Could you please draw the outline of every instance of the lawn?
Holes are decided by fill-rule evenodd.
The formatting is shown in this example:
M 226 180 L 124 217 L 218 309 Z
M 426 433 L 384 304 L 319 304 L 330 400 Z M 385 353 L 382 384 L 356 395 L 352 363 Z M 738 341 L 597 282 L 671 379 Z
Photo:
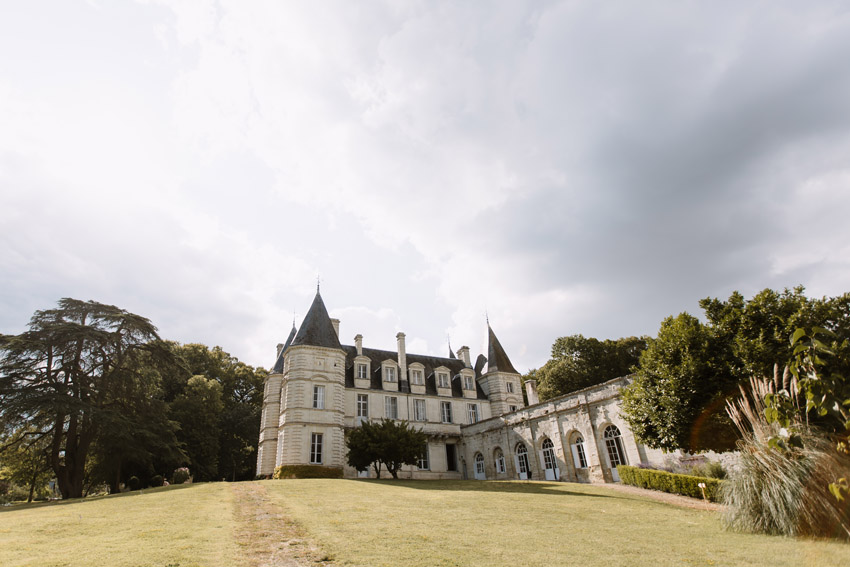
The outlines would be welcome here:
M 595 486 L 559 483 L 329 480 L 288 480 L 232 484 L 220 483 L 162 489 L 80 502 L 0 510 L 0 566 L 67 565 L 186 567 L 195 566 L 286 564 L 280 556 L 268 560 L 268 555 L 308 547 L 310 541 L 321 546 L 318 555 L 294 557 L 304 565 L 329 557 L 336 565 L 387 566 L 485 565 L 512 566 L 591 565 L 728 565 L 815 566 L 850 565 L 850 544 L 726 533 L 721 529 L 717 513 L 681 508 Z M 288 531 L 281 526 L 281 514 L 294 520 L 301 532 Z M 248 515 L 244 510 L 262 507 L 262 513 Z

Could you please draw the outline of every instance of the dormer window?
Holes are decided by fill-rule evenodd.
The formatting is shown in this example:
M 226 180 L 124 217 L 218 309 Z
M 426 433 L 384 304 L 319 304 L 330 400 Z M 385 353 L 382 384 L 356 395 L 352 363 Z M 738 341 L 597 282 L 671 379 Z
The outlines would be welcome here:
M 356 379 L 367 379 L 368 375 L 367 364 L 358 363 L 356 366 Z
M 449 388 L 449 374 L 441 372 L 437 374 L 438 382 L 438 387 L 443 388 Z
M 389 382 L 396 382 L 395 368 L 387 366 L 383 368 L 384 374 L 384 381 Z
M 414 369 L 410 371 L 411 375 L 411 383 L 418 385 L 424 384 L 423 375 L 423 371 Z
M 473 390 L 474 388 L 473 381 L 473 377 L 468 375 L 464 376 L 463 377 L 463 382 L 465 391 L 466 390 Z

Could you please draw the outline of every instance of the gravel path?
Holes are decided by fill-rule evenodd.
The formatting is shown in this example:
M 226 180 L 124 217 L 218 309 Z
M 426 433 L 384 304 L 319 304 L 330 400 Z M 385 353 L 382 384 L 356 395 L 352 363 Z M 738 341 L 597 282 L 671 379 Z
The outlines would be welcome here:
M 662 502 L 671 504 L 676 506 L 694 509 L 714 511 L 718 511 L 723 508 L 720 504 L 709 502 L 680 495 L 641 488 L 618 483 L 612 484 L 599 485 L 618 492 L 650 498 Z

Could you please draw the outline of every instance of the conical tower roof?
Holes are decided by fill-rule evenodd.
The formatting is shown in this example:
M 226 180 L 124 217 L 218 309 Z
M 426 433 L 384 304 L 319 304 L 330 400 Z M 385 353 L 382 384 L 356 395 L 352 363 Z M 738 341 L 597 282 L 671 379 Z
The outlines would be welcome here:
M 342 349 L 335 330 L 319 292 L 317 291 L 315 298 L 300 327 L 292 343 L 292 346 L 303 345 Z
M 503 348 L 488 323 L 489 344 L 488 353 L 488 372 L 503 372 L 519 374 L 513 366 Z
M 287 349 L 291 344 L 296 334 L 296 328 L 294 322 L 293 323 L 292 328 L 288 337 L 283 347 L 278 355 L 277 359 L 273 367 L 272 372 L 274 374 L 278 374 L 283 372 L 284 360 L 284 354 Z

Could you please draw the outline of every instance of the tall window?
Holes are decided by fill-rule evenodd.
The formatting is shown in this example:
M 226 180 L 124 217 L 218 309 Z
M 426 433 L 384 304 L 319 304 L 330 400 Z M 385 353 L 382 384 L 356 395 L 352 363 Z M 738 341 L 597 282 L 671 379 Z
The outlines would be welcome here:
M 507 382 L 506 384 L 508 394 L 509 393 L 514 393 L 514 383 L 512 382 Z
M 391 419 L 398 419 L 398 398 L 396 397 L 387 396 L 385 399 L 385 414 L 386 418 Z
M 550 439 L 546 439 L 542 445 L 544 460 L 544 465 L 546 469 L 553 470 L 556 468 L 555 459 L 554 444 Z
M 452 423 L 452 413 L 451 402 L 441 402 L 441 417 L 443 423 Z
M 625 457 L 621 439 L 621 435 L 619 429 L 614 425 L 609 425 L 604 432 L 604 437 L 611 468 L 616 468 L 618 465 L 625 464 Z
M 438 387 L 443 388 L 447 388 L 449 387 L 449 383 L 448 374 L 444 373 L 438 373 Z
M 519 443 L 516 448 L 517 463 L 518 467 L 518 472 L 523 480 L 528 478 L 529 469 L 529 465 L 526 446 L 522 443 Z
M 367 365 L 365 364 L 359 363 L 355 366 L 357 367 L 356 377 L 359 379 L 366 379 L 368 378 L 367 373 Z
M 395 368 L 393 367 L 385 367 L 384 370 L 384 380 L 388 382 L 394 382 L 396 381 L 395 372 Z
M 419 457 L 417 461 L 417 468 L 420 470 L 426 470 L 430 469 L 429 458 L 428 445 L 426 442 L 423 447 Z
M 510 405 L 509 407 L 509 411 L 512 412 L 513 412 L 517 411 L 518 407 L 519 406 L 514 405 Z
M 477 479 L 485 479 L 485 463 L 483 455 L 481 453 L 477 453 L 474 458 L 474 474 Z
M 324 395 L 325 387 L 317 385 L 313 389 L 313 408 L 318 409 L 324 409 Z
M 506 472 L 506 465 L 504 456 L 503 452 L 498 448 L 495 453 L 495 466 L 497 474 L 502 474 Z
M 587 463 L 583 438 L 579 435 L 577 435 L 571 444 L 571 448 L 575 467 L 582 469 L 587 468 Z
M 419 421 L 426 421 L 426 404 L 424 399 L 414 399 L 414 420 Z
M 470 376 L 464 376 L 464 389 L 468 390 L 472 390 L 474 389 L 473 382 L 473 378 Z
M 413 384 L 420 385 L 424 383 L 423 379 L 423 375 L 421 370 L 411 370 L 411 381 Z
M 357 394 L 357 417 L 362 418 L 368 418 L 369 413 L 368 404 L 368 394 Z
M 310 464 L 322 464 L 322 443 L 323 435 L 319 433 L 312 433 L 311 441 L 310 460 Z
M 473 424 L 479 422 L 479 418 L 478 405 L 476 404 L 468 404 L 468 419 L 470 424 Z

